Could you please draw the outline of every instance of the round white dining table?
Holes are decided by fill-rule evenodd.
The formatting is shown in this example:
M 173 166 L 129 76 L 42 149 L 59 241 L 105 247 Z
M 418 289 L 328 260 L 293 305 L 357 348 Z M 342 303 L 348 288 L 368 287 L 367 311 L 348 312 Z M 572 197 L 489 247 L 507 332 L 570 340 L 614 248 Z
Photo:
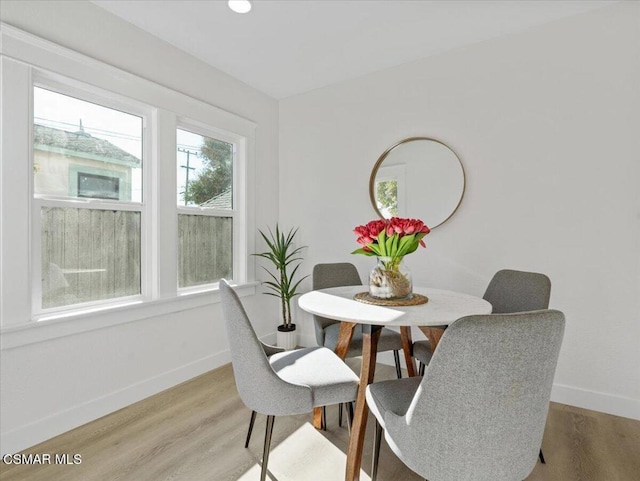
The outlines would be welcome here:
M 452 291 L 428 288 L 414 288 L 414 292 L 426 296 L 429 302 L 411 306 L 382 306 L 365 303 L 354 299 L 355 295 L 366 290 L 366 285 L 337 287 L 313 291 L 300 296 L 298 303 L 300 308 L 307 312 L 327 318 L 363 324 L 381 325 L 386 327 L 393 326 L 446 326 L 461 317 L 472 314 L 485 314 L 491 312 L 492 306 L 488 301 L 478 297 Z
M 354 299 L 355 295 L 366 290 L 366 285 L 336 287 L 314 291 L 301 295 L 297 303 L 301 309 L 312 314 L 341 321 L 340 332 L 335 350 L 337 355 L 344 359 L 348 351 L 355 325 L 362 325 L 363 336 L 362 363 L 359 386 L 348 448 L 345 481 L 359 481 L 368 410 L 365 398 L 366 386 L 373 381 L 377 352 L 377 344 L 382 327 L 398 327 L 402 337 L 404 355 L 409 376 L 415 375 L 415 367 L 411 352 L 412 343 L 410 327 L 417 326 L 429 340 L 431 349 L 435 350 L 447 326 L 459 318 L 469 315 L 491 313 L 492 305 L 482 298 L 452 291 L 428 288 L 414 287 L 414 292 L 426 296 L 429 300 L 423 304 L 404 306 L 382 306 L 365 303 Z M 314 426 L 319 428 L 321 424 L 321 407 L 314 410 Z

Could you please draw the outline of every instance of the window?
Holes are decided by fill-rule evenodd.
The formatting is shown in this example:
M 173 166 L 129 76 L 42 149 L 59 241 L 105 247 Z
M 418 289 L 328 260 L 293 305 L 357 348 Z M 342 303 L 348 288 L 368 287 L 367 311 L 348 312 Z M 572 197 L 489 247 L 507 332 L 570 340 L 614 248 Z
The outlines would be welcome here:
M 143 117 L 79 98 L 82 92 L 75 91 L 73 96 L 36 85 L 34 89 L 33 128 L 33 177 L 36 229 L 39 233 L 39 269 L 40 273 L 39 298 L 35 299 L 36 311 L 111 299 L 140 295 L 142 291 L 141 278 L 142 169 L 143 161 Z
M 79 197 L 98 198 L 117 200 L 119 199 L 119 186 L 120 182 L 118 178 L 102 175 L 96 175 L 83 172 L 78 172 L 78 184 L 77 188 Z
M 235 147 L 232 142 L 182 129 L 177 129 L 177 163 L 178 243 L 178 287 L 182 288 L 217 282 L 222 278 L 233 278 L 234 210 L 233 197 L 234 160 Z
M 217 298 L 208 294 L 221 276 L 232 280 L 246 293 L 255 293 L 253 264 L 248 253 L 253 251 L 252 188 L 246 184 L 254 181 L 255 123 L 239 116 L 157 84 L 3 25 L 0 40 L 11 38 L 12 56 L 0 55 L 0 138 L 7 140 L 0 143 L 0 203 L 2 236 L 0 262 L 0 317 L 4 327 L 29 327 L 16 329 L 11 346 L 136 320 L 211 304 Z M 217 191 L 202 190 L 204 197 L 196 197 L 197 186 L 209 178 L 213 169 Z M 65 320 L 63 330 L 54 322 L 44 329 L 30 330 L 40 321 Z M 207 144 L 217 153 L 208 157 Z

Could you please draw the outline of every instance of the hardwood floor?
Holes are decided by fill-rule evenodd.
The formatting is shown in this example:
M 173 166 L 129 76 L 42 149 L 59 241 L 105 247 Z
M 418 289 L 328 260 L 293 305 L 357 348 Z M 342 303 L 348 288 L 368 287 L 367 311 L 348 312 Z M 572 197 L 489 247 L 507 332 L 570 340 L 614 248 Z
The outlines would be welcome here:
M 31 448 L 23 453 L 51 454 L 51 465 L 8 465 L 0 462 L 0 480 L 5 481 L 184 481 L 251 481 L 259 479 L 259 474 L 265 416 L 258 415 L 249 449 L 243 447 L 250 414 L 237 395 L 230 364 Z M 538 464 L 526 481 L 637 481 L 640 477 L 640 422 L 563 405 L 551 403 L 543 444 L 547 465 Z M 310 415 L 276 418 L 269 467 L 272 481 L 342 480 L 344 476 L 348 432 L 346 427 L 337 427 L 337 408 L 328 407 L 328 431 L 317 431 L 312 427 Z M 418 481 L 422 479 L 404 466 L 383 442 L 378 481 Z M 368 426 L 361 481 L 369 480 L 373 428 Z M 81 455 L 81 464 L 54 465 L 54 454 L 69 454 L 72 463 L 74 454 Z M 394 378 L 394 367 L 379 365 L 375 380 Z M 359 361 L 349 359 L 349 364 L 356 368 Z

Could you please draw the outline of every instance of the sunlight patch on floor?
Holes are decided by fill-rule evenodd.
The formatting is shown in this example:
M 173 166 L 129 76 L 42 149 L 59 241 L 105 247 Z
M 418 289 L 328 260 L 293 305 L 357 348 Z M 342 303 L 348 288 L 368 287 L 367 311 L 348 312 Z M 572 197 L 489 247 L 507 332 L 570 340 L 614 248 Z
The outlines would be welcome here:
M 270 454 L 268 465 L 269 474 L 267 479 L 271 481 L 309 481 L 334 480 L 339 481 L 344 479 L 346 464 L 346 454 L 327 439 L 309 423 L 305 423 L 278 445 L 273 447 Z M 238 481 L 255 481 L 260 479 L 261 464 L 256 464 L 239 478 Z M 361 469 L 360 481 L 370 481 L 370 477 Z

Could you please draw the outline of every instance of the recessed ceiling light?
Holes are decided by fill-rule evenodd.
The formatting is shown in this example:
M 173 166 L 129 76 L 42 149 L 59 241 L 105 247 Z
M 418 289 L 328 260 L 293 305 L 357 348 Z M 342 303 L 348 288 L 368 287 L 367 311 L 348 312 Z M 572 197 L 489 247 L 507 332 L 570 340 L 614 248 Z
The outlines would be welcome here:
M 252 6 L 250 0 L 229 0 L 228 5 L 230 9 L 237 13 L 247 13 L 251 10 Z

